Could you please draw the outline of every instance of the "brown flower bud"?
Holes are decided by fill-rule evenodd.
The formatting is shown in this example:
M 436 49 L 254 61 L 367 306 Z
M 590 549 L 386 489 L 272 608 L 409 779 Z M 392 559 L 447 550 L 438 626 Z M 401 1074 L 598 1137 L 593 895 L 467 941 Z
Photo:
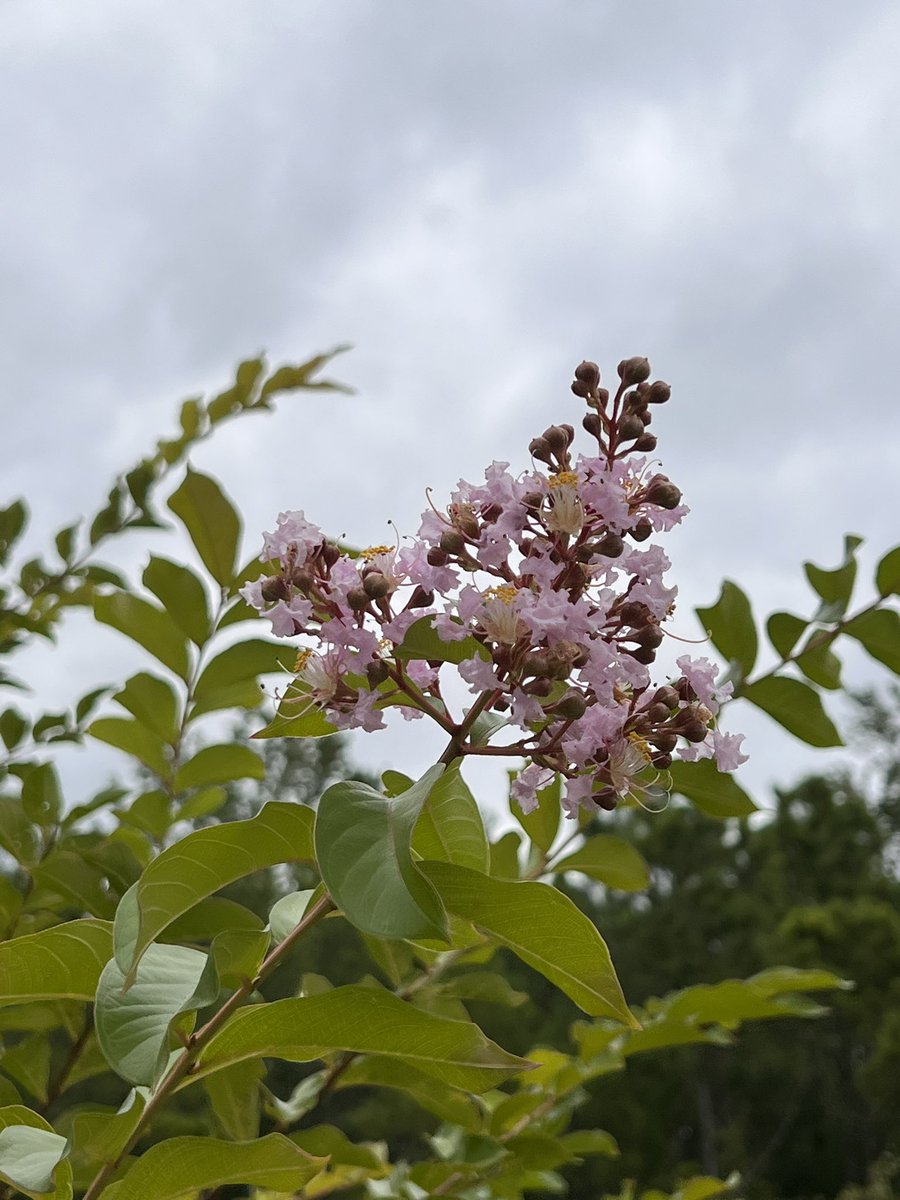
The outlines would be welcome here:
M 539 697 L 544 697 L 550 694 L 554 686 L 553 682 L 549 679 L 542 677 L 538 677 L 524 684 L 522 689 L 525 693 Z
M 529 452 L 533 457 L 550 465 L 554 464 L 550 447 L 543 437 L 537 437 L 532 439 L 529 445 Z
M 652 724 L 657 725 L 668 720 L 670 709 L 664 704 L 656 703 L 652 703 L 645 711 L 648 718 Z
M 583 381 L 576 379 L 571 383 L 571 391 L 580 398 L 587 399 L 591 394 L 591 389 L 590 385 Z
M 668 753 L 675 749 L 677 742 L 677 735 L 669 731 L 662 731 L 648 738 L 660 751 Z
M 599 808 L 609 811 L 613 811 L 617 806 L 619 797 L 614 788 L 610 787 L 606 787 L 592 794 L 592 798 Z
M 633 413 L 625 416 L 618 424 L 618 431 L 619 439 L 623 441 L 628 441 L 640 437 L 643 433 L 643 423 L 637 415 Z
M 638 601 L 627 601 L 618 608 L 618 616 L 623 624 L 636 628 L 647 624 L 651 617 L 650 609 L 644 604 Z
M 704 741 L 708 731 L 706 726 L 697 718 L 686 723 L 679 731 L 687 740 L 694 743 L 698 743 Z
M 671 395 L 671 390 L 670 385 L 662 381 L 658 380 L 651 384 L 646 397 L 648 403 L 660 404 L 668 401 Z
M 623 383 L 627 386 L 640 383 L 648 379 L 651 371 L 649 361 L 644 357 L 634 357 L 623 361 L 618 364 L 618 374 Z
M 657 445 L 657 438 L 652 434 L 645 433 L 637 439 L 633 447 L 634 451 L 641 453 L 653 451 Z
M 522 498 L 522 502 L 523 506 L 529 509 L 536 510 L 540 508 L 544 498 L 542 493 L 538 492 L 528 492 Z
M 599 439 L 602 435 L 603 431 L 603 427 L 601 419 L 598 413 L 594 412 L 589 412 L 582 418 L 582 426 L 591 435 Z
M 646 540 L 651 536 L 653 531 L 651 523 L 647 517 L 642 517 L 629 532 L 630 535 L 635 541 L 642 542 Z
M 313 574 L 305 568 L 298 567 L 294 569 L 291 575 L 291 583 L 305 594 L 313 587 L 315 580 Z
M 439 543 L 441 550 L 450 555 L 457 555 L 463 552 L 466 544 L 463 536 L 456 528 L 451 529 L 446 529 L 441 535 Z
M 606 534 L 594 544 L 593 548 L 596 553 L 608 558 L 617 558 L 623 553 L 625 545 L 623 538 L 619 535 L 611 532 Z
M 680 489 L 666 477 L 662 475 L 656 475 L 651 480 L 646 491 L 646 501 L 665 509 L 673 509 L 680 503 L 682 496 Z
M 450 514 L 452 525 L 470 539 L 477 539 L 480 535 L 480 525 L 476 516 L 467 506 L 459 505 L 453 505 Z
M 348 590 L 347 595 L 347 601 L 351 609 L 358 612 L 366 609 L 369 605 L 370 601 L 370 597 L 362 587 L 355 587 Z
M 655 660 L 655 649 L 651 647 L 638 646 L 637 648 L 627 652 L 638 662 L 644 665 L 651 665 Z
M 269 602 L 288 599 L 290 595 L 290 587 L 287 581 L 282 575 L 277 575 L 264 580 L 261 587 L 261 594 L 263 599 Z
M 672 686 L 662 686 L 656 692 L 653 697 L 652 703 L 666 706 L 667 709 L 672 710 L 677 706 L 679 698 L 677 691 Z
M 425 590 L 421 585 L 416 585 L 406 605 L 407 610 L 412 609 L 430 607 L 434 601 L 434 592 Z
M 672 755 L 667 752 L 659 752 L 651 757 L 651 762 L 657 769 L 664 770 L 669 768 L 672 763 Z
M 320 552 L 323 560 L 327 568 L 332 568 L 341 556 L 340 548 L 335 544 L 331 542 L 324 542 Z
M 448 562 L 450 557 L 444 550 L 439 547 L 433 547 L 428 550 L 426 557 L 428 564 L 432 566 L 439 567 L 445 566 Z
M 366 674 L 371 690 L 375 689 L 389 677 L 389 668 L 387 663 L 382 659 L 376 659 L 367 664 L 366 669 Z
M 569 689 L 552 708 L 553 713 L 567 720 L 575 720 L 582 717 L 587 707 L 587 701 L 582 693 L 573 689 Z
M 367 595 L 372 599 L 380 599 L 387 595 L 391 589 L 390 583 L 384 574 L 377 570 L 368 572 L 363 580 L 363 589 Z
M 567 440 L 567 445 L 571 445 L 574 440 L 575 434 L 574 428 L 571 424 L 565 423 L 561 423 L 559 427 L 562 429 L 566 436 Z
M 641 646 L 652 648 L 658 647 L 663 642 L 663 635 L 658 625 L 653 624 L 649 624 L 635 631 L 634 638 Z
M 596 387 L 600 381 L 600 370 L 597 364 L 588 360 L 584 360 L 576 368 L 574 374 L 576 379 L 585 383 L 592 389 Z
M 494 503 L 486 506 L 481 510 L 481 518 L 487 524 L 494 524 L 502 512 L 502 507 L 498 504 Z
M 569 444 L 566 433 L 561 426 L 556 425 L 552 425 L 546 429 L 542 435 L 542 440 L 546 442 L 552 452 L 558 457 L 563 455 Z

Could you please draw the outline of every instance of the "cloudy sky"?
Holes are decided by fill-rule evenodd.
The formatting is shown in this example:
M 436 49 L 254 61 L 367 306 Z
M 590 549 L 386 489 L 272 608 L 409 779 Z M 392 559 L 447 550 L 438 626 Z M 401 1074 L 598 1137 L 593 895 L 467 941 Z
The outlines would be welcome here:
M 266 349 L 276 364 L 349 340 L 355 347 L 332 371 L 359 389 L 352 399 L 285 398 L 276 416 L 237 422 L 198 452 L 195 464 L 220 476 L 244 513 L 249 551 L 280 509 L 295 508 L 360 545 L 384 540 L 388 517 L 412 533 L 429 484 L 440 495 L 496 457 L 525 467 L 527 441 L 553 420 L 579 420 L 567 383 L 580 358 L 594 357 L 609 375 L 621 357 L 645 353 L 675 393 L 654 424 L 663 461 L 694 510 L 668 548 L 681 593 L 679 633 L 697 636 L 691 606 L 712 601 L 723 576 L 741 581 L 761 614 L 775 607 L 810 608 L 800 560 L 836 564 L 844 530 L 867 536 L 867 568 L 897 537 L 898 412 L 893 359 L 900 295 L 900 74 L 900 8 L 887 0 L 604 2 L 600 0 L 320 2 L 5 0 L 0 6 L 0 126 L 5 168 L 0 200 L 4 497 L 26 493 L 33 508 L 32 548 L 75 514 L 97 508 L 110 478 L 171 427 L 177 400 L 225 385 L 236 360 Z M 134 668 L 121 639 L 72 621 L 66 649 L 32 654 L 28 670 L 47 708 Z M 746 782 L 758 790 L 815 762 L 762 717 L 734 705 L 729 722 L 752 735 Z M 358 747 L 369 763 L 424 768 L 433 749 L 419 724 Z M 115 760 L 89 751 L 66 765 L 75 791 L 90 790 Z M 878 675 L 860 653 L 849 657 L 849 678 L 863 684 Z M 146 540 L 128 551 L 138 567 L 149 551 Z

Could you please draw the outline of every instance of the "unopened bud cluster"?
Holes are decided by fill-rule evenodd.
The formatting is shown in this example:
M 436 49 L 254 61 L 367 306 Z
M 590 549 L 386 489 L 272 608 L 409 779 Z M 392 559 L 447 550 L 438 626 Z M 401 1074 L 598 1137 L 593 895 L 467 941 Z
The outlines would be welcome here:
M 715 717 L 731 686 L 716 688 L 714 667 L 704 659 L 678 658 L 679 677 L 658 688 L 649 677 L 677 591 L 662 582 L 669 563 L 661 547 L 646 542 L 678 523 L 686 512 L 679 489 L 645 457 L 657 444 L 649 430 L 653 406 L 669 401 L 669 385 L 651 380 L 646 358 L 631 358 L 619 363 L 617 388 L 611 397 L 594 362 L 578 365 L 571 390 L 588 405 L 582 424 L 594 443 L 587 453 L 576 453 L 573 424 L 553 424 L 530 442 L 532 468 L 514 477 L 507 463 L 493 462 L 480 486 L 461 482 L 444 512 L 426 511 L 417 537 L 401 549 L 380 545 L 353 556 L 329 541 L 299 512 L 282 513 L 275 533 L 266 535 L 262 558 L 278 568 L 242 590 L 247 601 L 269 617 L 276 635 L 304 637 L 291 696 L 321 707 L 336 728 L 381 728 L 385 707 L 397 704 L 408 719 L 429 715 L 450 734 L 452 754 L 505 753 L 530 759 L 513 788 L 526 811 L 556 771 L 567 780 L 565 807 L 573 817 L 579 808 L 609 807 L 653 783 L 678 754 L 683 760 L 714 756 L 722 770 L 743 762 L 739 736 L 719 733 Z M 410 627 L 429 616 L 440 639 L 466 652 L 458 666 L 417 657 L 405 642 Z M 475 697 L 469 712 L 453 716 L 442 695 L 442 675 L 458 672 Z M 478 715 L 499 712 L 507 722 L 503 744 L 486 747 L 471 735 Z

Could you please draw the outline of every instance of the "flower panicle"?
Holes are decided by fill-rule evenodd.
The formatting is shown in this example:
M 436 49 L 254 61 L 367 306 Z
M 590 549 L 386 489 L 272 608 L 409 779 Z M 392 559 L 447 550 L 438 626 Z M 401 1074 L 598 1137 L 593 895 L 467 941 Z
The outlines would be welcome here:
M 533 466 L 514 476 L 505 461 L 490 464 L 480 485 L 461 481 L 443 512 L 429 502 L 417 535 L 396 546 L 380 545 L 352 554 L 327 537 L 299 511 L 280 513 L 274 533 L 265 533 L 262 559 L 270 569 L 240 591 L 246 601 L 269 618 L 275 635 L 301 639 L 295 683 L 337 728 L 382 729 L 386 704 L 398 704 L 406 719 L 436 718 L 452 736 L 455 754 L 482 752 L 470 739 L 465 716 L 454 721 L 441 695 L 442 660 L 422 661 L 400 651 L 412 625 L 429 616 L 439 638 L 469 650 L 455 669 L 476 698 L 478 711 L 501 712 L 522 737 L 505 747 L 510 755 L 531 760 L 515 782 L 514 794 L 525 811 L 537 804 L 537 793 L 557 771 L 567 782 L 564 805 L 571 817 L 581 808 L 613 808 L 624 797 L 646 794 L 674 760 L 714 757 L 720 769 L 732 769 L 744 760 L 740 736 L 720 733 L 716 715 L 731 686 L 717 687 L 715 668 L 708 660 L 680 657 L 678 677 L 656 687 L 649 676 L 675 605 L 676 589 L 663 582 L 669 559 L 651 537 L 669 531 L 688 513 L 679 488 L 649 461 L 657 438 L 648 432 L 653 408 L 670 400 L 669 384 L 650 380 L 650 364 L 644 357 L 620 361 L 616 390 L 610 395 L 595 363 L 584 361 L 576 368 L 571 391 L 587 404 L 582 426 L 592 440 L 587 453 L 576 453 L 574 425 L 553 424 L 528 444 Z

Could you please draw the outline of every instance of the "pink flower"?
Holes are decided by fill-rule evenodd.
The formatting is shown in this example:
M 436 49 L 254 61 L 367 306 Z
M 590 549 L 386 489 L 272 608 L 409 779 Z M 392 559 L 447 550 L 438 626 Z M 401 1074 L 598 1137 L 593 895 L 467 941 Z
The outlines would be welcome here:
M 278 514 L 276 530 L 271 533 L 264 533 L 264 544 L 261 556 L 262 562 L 277 558 L 285 564 L 290 556 L 298 563 L 304 562 L 313 548 L 322 543 L 323 535 L 319 527 L 307 521 L 302 511 L 287 511 Z
M 537 792 L 547 786 L 553 781 L 554 771 L 530 763 L 518 776 L 511 785 L 511 794 L 523 813 L 527 814 L 535 810 L 538 806 Z

